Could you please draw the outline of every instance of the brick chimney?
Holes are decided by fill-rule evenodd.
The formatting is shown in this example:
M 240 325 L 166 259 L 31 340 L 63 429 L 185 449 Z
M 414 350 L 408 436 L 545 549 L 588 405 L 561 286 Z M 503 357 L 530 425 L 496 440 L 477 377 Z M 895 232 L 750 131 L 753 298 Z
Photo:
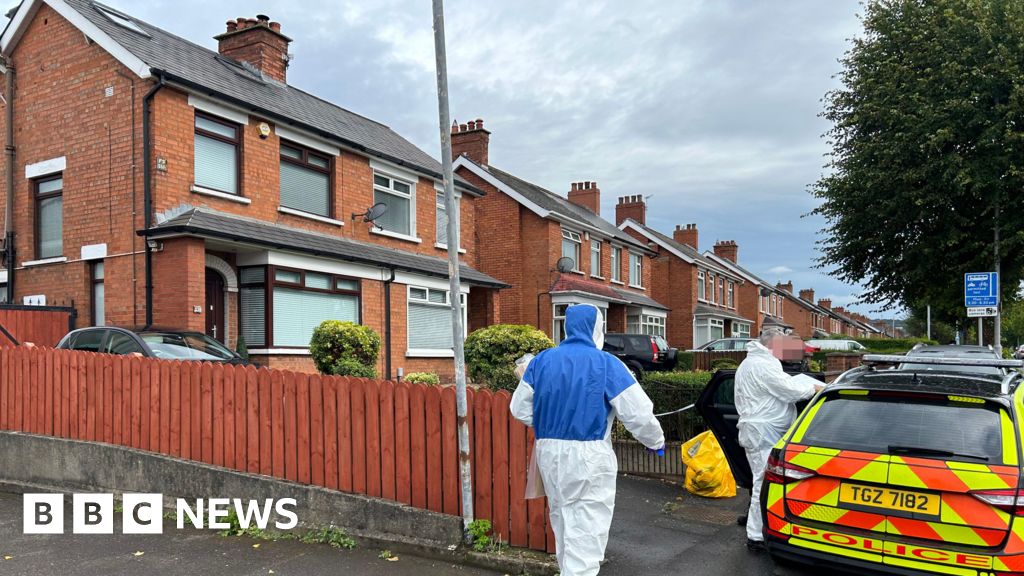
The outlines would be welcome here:
M 793 285 L 792 281 L 787 281 L 787 283 L 777 283 L 777 288 L 784 291 L 790 293 L 788 294 L 793 294 Z
M 845 309 L 846 308 L 837 306 L 833 308 L 833 312 L 834 311 L 839 314 L 845 314 Z
M 822 299 L 818 301 L 818 306 L 827 310 L 831 310 L 832 303 L 830 299 Z
M 242 17 L 226 22 L 226 32 L 215 37 L 219 42 L 218 52 L 222 55 L 243 62 L 247 62 L 267 76 L 282 83 L 286 83 L 286 70 L 289 63 L 288 48 L 291 39 L 281 33 L 280 23 L 270 21 L 267 15 L 258 15 L 255 19 Z
M 815 300 L 814 301 L 815 291 L 812 289 L 804 289 L 799 292 L 799 298 L 813 304 Z
M 684 226 L 677 225 L 673 233 L 673 238 L 677 243 L 688 245 L 697 251 L 698 247 L 698 229 L 696 224 L 692 223 Z
M 643 196 L 637 195 L 619 197 L 616 207 L 616 225 L 619 225 L 628 218 L 633 220 L 641 224 L 646 224 L 646 204 Z
M 452 141 L 452 153 L 453 159 L 463 155 L 481 165 L 488 166 L 489 158 L 489 138 L 490 132 L 484 128 L 484 122 L 481 118 L 462 124 L 453 121 L 451 137 Z
M 716 243 L 713 248 L 713 251 L 715 255 L 737 264 L 738 258 L 738 246 L 736 242 L 732 240 L 724 240 Z
M 600 192 L 596 182 L 580 182 L 571 184 L 571 189 L 568 194 L 568 198 L 570 202 L 588 209 L 596 214 L 600 215 Z

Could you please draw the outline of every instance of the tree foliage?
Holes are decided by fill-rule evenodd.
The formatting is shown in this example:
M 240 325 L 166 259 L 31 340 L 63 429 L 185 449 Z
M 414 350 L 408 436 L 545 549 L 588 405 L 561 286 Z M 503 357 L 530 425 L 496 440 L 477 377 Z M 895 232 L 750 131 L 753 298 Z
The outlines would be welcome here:
M 934 318 L 954 322 L 964 315 L 962 295 L 963 273 L 992 269 L 996 202 L 1002 205 L 1000 219 L 1003 299 L 1013 300 L 1024 269 L 1024 212 L 1017 207 L 1024 184 L 1024 2 L 1014 0 L 876 0 L 866 4 L 863 19 L 865 30 L 841 61 L 843 87 L 827 94 L 823 116 L 834 124 L 827 136 L 832 150 L 825 174 L 811 189 L 822 202 L 814 212 L 827 220 L 819 264 L 841 280 L 865 285 L 862 301 L 920 308 L 931 303 Z

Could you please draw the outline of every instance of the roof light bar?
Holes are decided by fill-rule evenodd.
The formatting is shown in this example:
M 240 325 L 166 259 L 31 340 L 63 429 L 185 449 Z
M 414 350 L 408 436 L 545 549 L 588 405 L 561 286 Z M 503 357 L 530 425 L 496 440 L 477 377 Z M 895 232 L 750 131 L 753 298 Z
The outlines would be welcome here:
M 1020 360 L 995 359 L 991 358 L 962 358 L 940 357 L 893 355 L 878 355 L 870 354 L 862 357 L 862 362 L 866 364 L 900 364 L 907 363 L 911 364 L 991 367 L 1006 368 L 1024 368 L 1024 361 Z

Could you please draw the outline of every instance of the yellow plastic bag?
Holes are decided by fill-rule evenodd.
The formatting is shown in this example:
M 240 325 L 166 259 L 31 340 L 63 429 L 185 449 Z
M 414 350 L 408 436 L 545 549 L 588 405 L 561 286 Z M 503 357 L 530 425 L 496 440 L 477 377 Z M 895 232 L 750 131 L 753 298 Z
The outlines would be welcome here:
M 711 431 L 706 431 L 694 437 L 681 446 L 682 460 L 686 467 L 685 476 L 685 487 L 690 493 L 700 496 L 712 498 L 721 498 L 732 497 L 736 495 L 736 483 L 717 439 Z

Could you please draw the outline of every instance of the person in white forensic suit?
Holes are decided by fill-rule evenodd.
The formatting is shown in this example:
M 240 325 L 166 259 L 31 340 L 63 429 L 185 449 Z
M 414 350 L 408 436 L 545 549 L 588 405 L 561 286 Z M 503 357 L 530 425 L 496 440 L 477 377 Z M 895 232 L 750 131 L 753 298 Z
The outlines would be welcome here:
M 766 466 L 772 448 L 783 436 L 797 416 L 796 402 L 812 397 L 822 386 L 809 377 L 787 375 L 780 362 L 803 354 L 803 343 L 796 337 L 769 331 L 746 345 L 747 356 L 737 368 L 735 378 L 735 403 L 738 414 L 739 444 L 744 448 L 753 477 L 750 505 L 746 519 L 747 547 L 754 551 L 764 550 L 763 521 L 760 509 L 760 494 Z
M 605 552 L 615 501 L 617 462 L 611 441 L 611 427 L 616 416 L 634 436 L 650 450 L 664 450 L 665 438 L 660 424 L 654 416 L 652 402 L 622 362 L 614 356 L 602 351 L 604 333 L 601 312 L 593 305 L 581 304 L 567 308 L 565 323 L 566 338 L 557 347 L 543 351 L 529 363 L 512 398 L 510 409 L 515 418 L 534 429 L 536 440 L 531 468 L 538 470 L 544 493 L 532 493 L 528 485 L 527 497 L 546 495 L 549 503 L 551 527 L 556 539 L 556 555 L 562 576 L 590 576 L 598 574 Z

